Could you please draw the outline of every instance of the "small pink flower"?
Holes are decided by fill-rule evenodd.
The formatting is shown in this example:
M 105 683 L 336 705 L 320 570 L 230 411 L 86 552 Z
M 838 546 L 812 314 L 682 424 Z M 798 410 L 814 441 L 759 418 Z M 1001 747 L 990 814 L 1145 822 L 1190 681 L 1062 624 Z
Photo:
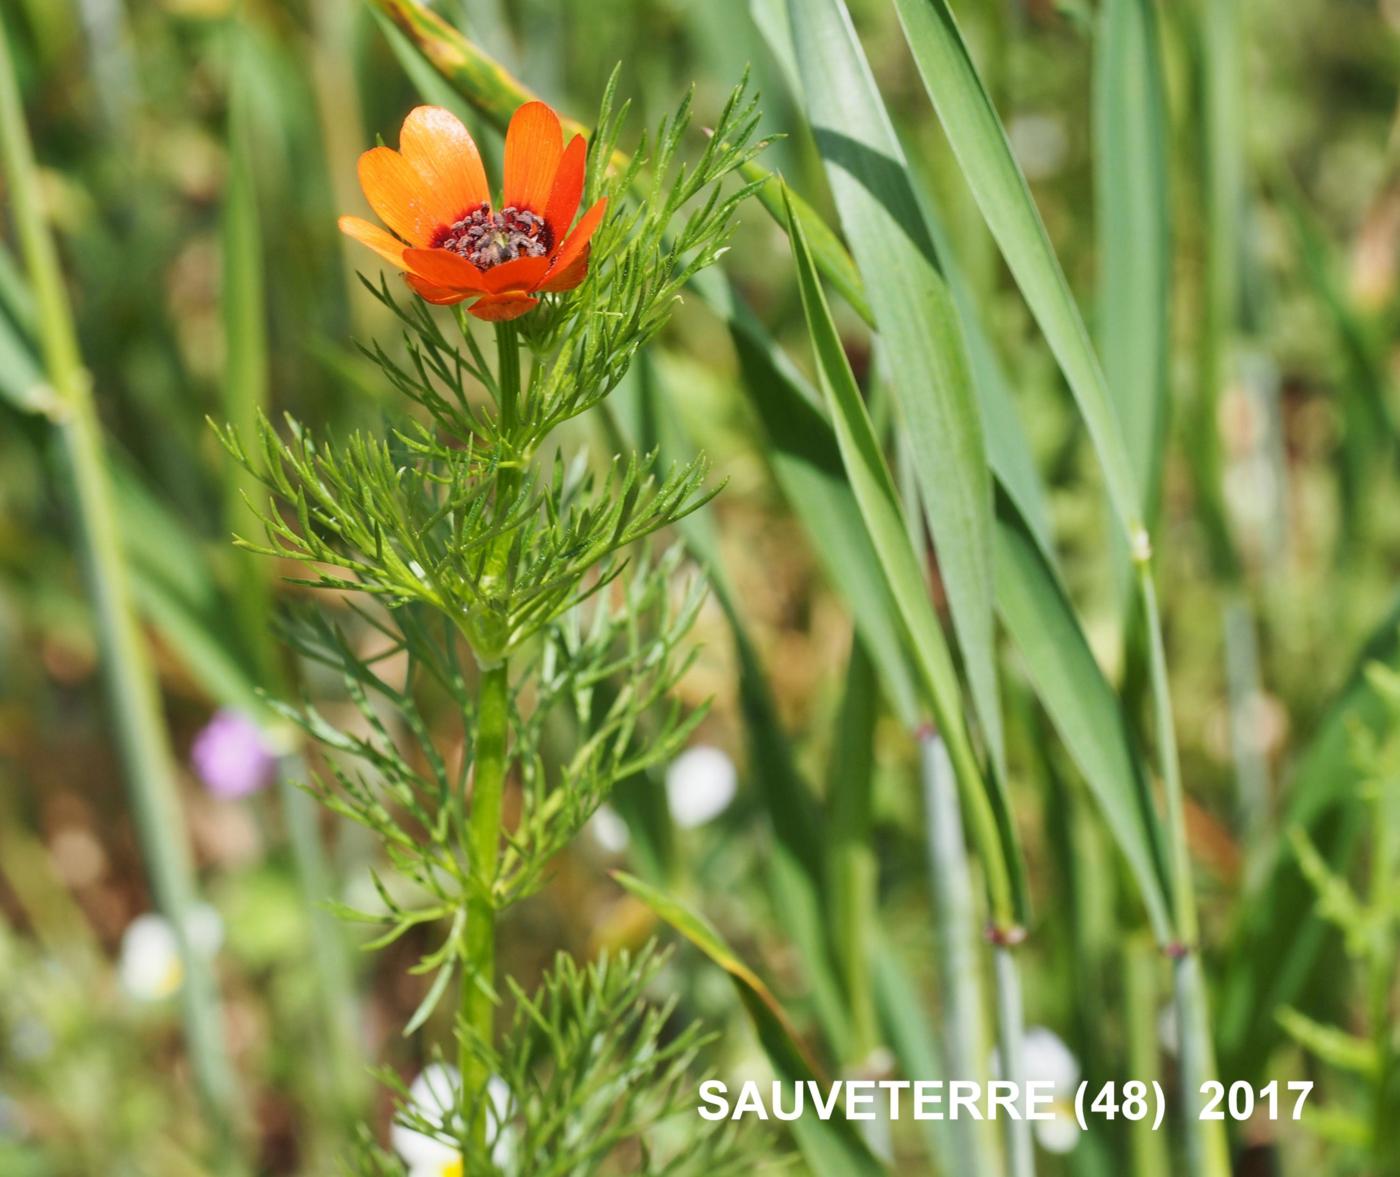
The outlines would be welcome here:
M 259 726 L 243 712 L 222 708 L 199 733 L 191 747 L 191 762 L 194 770 L 211 794 L 222 799 L 234 799 L 254 793 L 270 784 L 276 771 L 277 757 Z

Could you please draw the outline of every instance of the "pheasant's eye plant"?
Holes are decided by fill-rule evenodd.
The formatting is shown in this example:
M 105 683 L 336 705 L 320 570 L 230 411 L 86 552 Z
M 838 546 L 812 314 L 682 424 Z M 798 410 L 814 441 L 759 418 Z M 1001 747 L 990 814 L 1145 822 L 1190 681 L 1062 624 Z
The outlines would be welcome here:
M 565 148 L 559 118 L 547 104 L 532 101 L 518 108 L 507 131 L 501 209 L 493 212 L 486 175 L 474 139 L 453 113 L 437 107 L 416 107 L 403 122 L 399 152 L 382 146 L 363 153 L 358 170 L 366 198 L 398 238 L 357 217 L 345 216 L 339 221 L 343 231 L 404 271 L 409 286 L 428 302 L 445 305 L 467 302 L 469 313 L 480 319 L 499 322 L 520 318 L 539 304 L 538 294 L 572 290 L 581 283 L 588 270 L 590 242 L 607 209 L 607 196 L 597 199 L 574 227 L 584 188 L 587 148 L 584 136 L 576 133 Z
M 700 1043 L 696 1029 L 661 1034 L 671 1010 L 651 1007 L 643 993 L 661 962 L 650 950 L 580 966 L 562 956 L 533 993 L 497 968 L 497 930 L 511 907 L 543 885 L 552 857 L 579 832 L 617 782 L 674 757 L 699 719 L 668 699 L 691 660 L 685 637 L 702 599 L 696 578 L 684 584 L 679 548 L 654 550 L 645 542 L 709 500 L 704 460 L 663 470 L 654 455 L 566 453 L 551 437 L 558 426 L 602 401 L 665 322 L 687 281 L 721 254 L 749 185 L 724 182 L 757 153 L 755 104 L 739 86 L 692 165 L 675 162 L 689 123 L 689 101 L 627 160 L 614 147 L 625 117 L 608 87 L 594 134 L 565 137 L 557 114 L 541 101 L 521 105 L 508 126 L 500 202 L 496 202 L 470 132 L 446 109 L 419 106 L 404 119 L 397 149 L 375 146 L 359 159 L 364 195 L 388 229 L 348 215 L 339 225 L 404 276 L 365 282 L 401 326 L 401 346 L 380 340 L 365 349 L 403 401 L 383 431 L 326 439 L 296 420 L 261 421 L 255 438 L 222 428 L 221 440 L 269 492 L 259 511 L 266 535 L 242 546 L 305 567 L 300 583 L 349 599 L 354 630 L 377 637 L 372 657 L 330 610 L 312 606 L 288 624 L 289 641 L 307 662 L 338 676 L 360 722 L 337 725 L 312 706 L 281 706 L 326 752 L 311 787 L 329 808 L 374 831 L 397 878 L 375 877 L 384 910 L 346 914 L 385 924 L 379 947 L 426 925 L 441 931 L 416 968 L 432 980 L 406 1032 L 423 1032 L 444 1002 L 455 1006 L 430 1101 L 401 1094 L 400 1135 L 436 1143 L 467 1174 L 595 1172 L 625 1148 L 629 1172 L 720 1173 L 740 1155 L 725 1133 L 656 1147 L 651 1129 L 677 1109 Z M 461 755 L 433 743 L 420 707 L 445 697 L 461 720 Z M 365 1165 L 393 1172 L 394 1161 L 367 1144 Z

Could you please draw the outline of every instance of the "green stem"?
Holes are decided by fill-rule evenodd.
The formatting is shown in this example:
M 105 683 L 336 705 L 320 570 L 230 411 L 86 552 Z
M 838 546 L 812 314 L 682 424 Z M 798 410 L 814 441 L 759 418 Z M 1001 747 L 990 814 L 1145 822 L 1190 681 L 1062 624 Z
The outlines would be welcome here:
M 495 542 L 483 579 L 489 607 L 501 611 L 497 650 L 478 652 L 483 671 L 477 702 L 471 805 L 466 834 L 468 859 L 475 891 L 468 903 L 460 1010 L 466 1032 L 459 1035 L 459 1068 L 462 1078 L 463 1156 L 483 1155 L 487 1146 L 488 1070 L 481 1048 L 490 1049 L 494 1039 L 496 911 L 493 892 L 499 858 L 510 707 L 507 650 L 509 637 L 508 602 L 509 553 L 513 538 L 508 532 Z M 520 394 L 521 374 L 518 335 L 512 322 L 496 323 L 497 355 L 498 429 L 503 451 L 509 447 L 516 425 Z M 496 508 L 500 516 L 510 512 L 520 479 L 513 455 L 503 454 L 496 475 Z
M 84 563 L 96 614 L 104 677 L 135 819 L 155 899 L 171 925 L 185 973 L 180 992 L 185 1033 L 197 1084 L 216 1141 L 222 1172 L 242 1172 L 236 1143 L 237 1091 L 222 1036 L 222 1018 L 214 979 L 207 962 L 190 948 L 186 921 L 195 897 L 193 868 L 158 689 L 131 600 L 101 432 L 88 374 L 83 366 L 56 252 L 41 212 L 33 157 L 7 40 L 0 26 L 0 154 L 36 305 L 46 372 L 55 396 L 51 414 L 66 457 L 80 524 Z
M 502 437 L 509 438 L 513 432 L 516 424 L 521 380 L 518 334 L 514 323 L 507 321 L 496 324 L 498 356 L 499 428 Z
M 1184 798 L 1159 605 L 1149 560 L 1139 560 L 1139 586 L 1147 631 L 1150 683 L 1152 691 L 1160 770 L 1166 803 L 1168 834 L 1170 846 L 1174 913 L 1177 933 L 1186 948 L 1195 950 L 1198 931 L 1191 863 L 1185 825 Z
M 1003 943 L 993 947 L 993 964 L 997 1011 L 997 1046 L 1001 1078 L 1016 1084 L 1019 1091 L 1024 1087 L 1025 1075 L 1023 1054 L 1024 1026 L 1023 997 L 1014 945 Z M 1024 1118 L 1007 1117 L 1004 1130 L 1007 1158 L 1006 1171 L 1010 1177 L 1035 1177 L 1034 1151 L 1030 1122 Z
M 1185 806 L 1160 613 L 1151 566 L 1150 549 L 1135 552 L 1148 644 L 1149 667 L 1161 774 L 1166 804 L 1175 925 L 1178 942 L 1170 948 L 1175 960 L 1173 976 L 1181 1046 L 1180 1078 L 1192 1173 L 1200 1177 L 1230 1177 L 1228 1139 L 1222 1122 L 1200 1120 L 1202 1084 L 1215 1078 L 1217 1071 L 1210 1029 L 1208 1002 L 1200 961 L 1199 928 L 1185 820 Z
M 1153 1078 L 1161 1073 L 1157 1034 L 1158 1004 L 1157 970 L 1160 958 L 1149 937 L 1133 937 L 1124 947 L 1122 958 L 1124 1015 L 1127 1055 L 1127 1074 L 1145 1080 Z M 1154 1131 L 1150 1120 L 1136 1120 L 1129 1124 L 1130 1172 L 1136 1177 L 1168 1177 L 1169 1162 L 1162 1134 Z
M 504 661 L 485 671 L 479 691 L 471 810 L 468 834 L 471 869 L 481 892 L 469 901 L 465 934 L 466 964 L 461 993 L 461 1016 L 469 1032 L 459 1038 L 459 1069 L 463 1077 L 462 1089 L 464 1129 L 476 1148 L 464 1147 L 464 1155 L 486 1147 L 487 1085 L 491 1076 L 476 1043 L 489 1048 L 494 1039 L 495 907 L 491 894 L 498 858 L 502 814 L 509 707 L 507 667 Z

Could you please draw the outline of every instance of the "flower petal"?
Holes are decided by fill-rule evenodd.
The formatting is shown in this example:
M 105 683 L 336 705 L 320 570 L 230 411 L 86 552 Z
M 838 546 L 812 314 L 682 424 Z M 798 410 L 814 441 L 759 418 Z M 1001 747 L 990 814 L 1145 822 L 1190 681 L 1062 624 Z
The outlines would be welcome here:
M 584 250 L 561 270 L 556 266 L 552 269 L 543 282 L 536 288 L 538 292 L 564 292 L 576 288 L 587 275 L 591 250 L 591 245 L 585 245 Z
M 467 211 L 490 201 L 490 191 L 478 149 L 468 130 L 454 114 L 444 108 L 433 106 L 420 106 L 411 111 L 405 119 L 400 134 L 400 151 L 421 176 L 431 193 L 442 224 L 451 224 Z
M 447 288 L 479 293 L 494 288 L 488 286 L 481 271 L 468 260 L 446 249 L 434 248 L 430 249 L 406 249 L 403 253 L 404 262 L 408 268 L 431 284 Z
M 552 284 L 556 280 L 562 280 L 583 254 L 606 211 L 607 198 L 603 197 L 591 206 L 553 256 L 546 284 Z M 562 290 L 572 287 L 557 287 Z
M 482 272 L 483 288 L 491 293 L 504 293 L 510 291 L 533 291 L 551 268 L 549 256 L 530 257 L 526 256 L 507 261 Z
M 563 148 L 561 124 L 555 112 L 543 102 L 535 101 L 522 105 L 513 115 L 507 131 L 504 156 L 504 183 L 503 206 L 527 209 L 543 217 L 547 208 Z
M 380 219 L 400 236 L 413 245 L 426 245 L 440 221 L 434 201 L 422 176 L 401 154 L 387 147 L 377 147 L 363 153 L 359 159 L 358 169 L 361 186 L 368 201 Z
M 426 301 L 438 305 L 451 305 L 473 296 L 474 292 L 447 288 L 434 285 L 415 273 L 405 273 L 405 280 L 416 293 Z
M 373 250 L 399 269 L 407 268 L 403 256 L 405 248 L 404 243 L 381 228 L 361 218 L 350 216 L 341 216 L 338 221 L 339 229 L 348 236 Z
M 561 242 L 572 223 L 582 196 L 586 169 L 587 147 L 583 135 L 575 135 L 564 151 L 559 164 L 544 216 L 554 242 Z
M 474 316 L 485 321 L 508 321 L 519 317 L 538 305 L 539 300 L 518 292 L 496 295 L 487 295 L 477 300 L 467 311 Z

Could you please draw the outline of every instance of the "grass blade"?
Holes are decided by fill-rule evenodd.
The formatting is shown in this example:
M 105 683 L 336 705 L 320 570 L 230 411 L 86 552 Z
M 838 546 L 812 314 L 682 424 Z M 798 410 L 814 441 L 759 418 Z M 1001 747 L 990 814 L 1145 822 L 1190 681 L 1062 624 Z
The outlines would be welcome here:
M 1214 1074 L 1213 1052 L 1206 1029 L 1207 1003 L 1201 976 L 1195 901 L 1184 821 L 1184 801 L 1158 605 L 1151 567 L 1151 539 L 1142 521 L 1142 491 L 1128 454 L 1115 406 L 1083 321 L 1001 123 L 979 77 L 946 0 L 895 0 L 909 45 L 967 183 L 1073 393 L 1099 459 L 1114 512 L 1125 533 L 1146 623 L 1159 756 L 1166 800 L 1170 846 L 1174 929 L 1183 954 L 1176 967 L 1178 1010 L 1182 1027 L 1182 1087 L 1190 1108 L 1199 1102 L 1200 1083 Z M 1194 1122 L 1188 1136 L 1194 1165 L 1205 1174 L 1229 1173 L 1228 1147 L 1221 1124 Z
M 858 637 L 852 642 L 827 788 L 829 841 L 828 862 L 833 951 L 851 1015 L 852 1033 L 850 1053 L 845 1061 L 853 1068 L 860 1068 L 879 1044 L 871 992 L 871 934 L 877 923 L 878 866 L 871 835 L 872 785 L 878 694 L 873 666 Z
M 1123 713 L 1092 652 L 1055 573 L 1009 501 L 1002 501 L 996 538 L 998 606 L 1004 624 L 1021 654 L 1034 688 L 1091 791 L 1133 875 L 1159 943 L 1167 944 L 1172 933 L 1159 818 L 1129 743 Z
M 992 950 L 994 985 L 997 1008 L 997 1051 L 1000 1075 L 1022 1090 L 1026 1082 L 1023 1045 L 1025 1034 L 1024 1010 L 1020 976 L 1014 945 L 1003 942 L 994 945 Z M 1034 1154 L 1030 1122 L 1017 1118 L 1007 1118 L 1003 1127 L 1008 1175 L 1012 1177 L 1034 1177 L 1035 1169 Z
M 1240 572 L 1223 494 L 1223 456 L 1217 416 L 1220 396 L 1233 374 L 1234 352 L 1241 311 L 1242 222 L 1245 150 L 1239 65 L 1242 55 L 1239 0 L 1211 0 L 1184 7 L 1183 15 L 1195 40 L 1198 127 L 1195 138 L 1201 149 L 1199 191 L 1204 199 L 1204 282 L 1200 300 L 1200 329 L 1196 347 L 1196 385 L 1187 418 L 1197 512 L 1208 540 L 1214 570 L 1228 577 Z
M 713 927 L 704 918 L 673 897 L 622 871 L 613 871 L 613 876 L 623 887 L 686 938 L 730 976 L 761 1043 L 780 1078 L 788 1083 L 827 1082 L 802 1044 L 788 1016 L 761 978 L 735 954 Z M 807 1162 L 819 1177 L 864 1177 L 886 1172 L 845 1117 L 837 1114 L 827 1121 L 809 1113 L 792 1122 L 792 1130 Z
M 934 540 L 975 709 L 984 730 L 998 777 L 1004 776 L 1004 744 L 993 640 L 991 531 L 993 527 L 991 485 L 982 425 L 961 328 L 912 184 L 907 164 L 842 0 L 789 0 L 789 13 L 806 106 L 836 204 L 889 359 L 890 373 L 903 423 L 920 458 L 916 470 L 923 506 Z
M 1075 396 L 1104 473 L 1110 499 L 1134 552 L 1149 543 L 1142 526 L 1141 490 L 1125 445 L 1117 412 L 1087 331 L 1024 178 L 1014 158 L 1003 127 L 977 73 L 946 0 L 894 0 L 910 49 L 974 198 Z
M 1129 461 L 1139 474 L 1145 518 L 1152 519 L 1158 497 L 1167 422 L 1169 266 L 1169 222 L 1164 83 L 1156 15 L 1152 0 L 1106 0 L 1099 19 L 1095 82 L 1096 186 L 1098 214 L 1099 302 L 1098 338 L 1105 377 L 1115 402 Z
M 803 302 L 820 382 L 831 413 L 837 441 L 851 486 L 912 646 L 940 733 L 947 744 L 973 838 L 986 873 L 995 923 L 1008 930 L 1021 918 L 1022 890 L 1019 855 L 1003 795 L 983 783 L 963 717 L 959 684 L 943 634 L 934 614 L 919 561 L 909 541 L 891 477 L 836 330 L 800 225 L 788 220 Z
M 720 275 L 705 270 L 695 284 L 702 297 L 728 323 L 747 390 L 767 434 L 769 460 L 783 494 L 803 524 L 813 548 L 832 584 L 847 602 L 864 645 L 878 667 L 885 692 L 906 728 L 912 733 L 922 721 L 918 696 L 895 606 L 848 483 L 831 429 L 821 410 L 819 396 Z

